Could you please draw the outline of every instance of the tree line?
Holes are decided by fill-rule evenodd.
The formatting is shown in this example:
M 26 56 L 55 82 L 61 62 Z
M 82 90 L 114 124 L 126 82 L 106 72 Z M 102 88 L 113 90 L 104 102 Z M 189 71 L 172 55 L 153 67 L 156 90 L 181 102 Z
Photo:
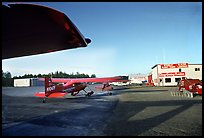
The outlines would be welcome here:
M 2 86 L 7 86 L 5 87 L 13 86 L 13 80 L 11 76 L 11 73 L 7 71 L 8 72 L 3 72 L 3 69 L 2 71 Z
M 64 72 L 60 71 L 57 71 L 53 73 L 53 72 L 46 74 L 36 74 L 38 75 L 34 74 L 36 75 L 30 74 L 25 74 L 22 76 L 16 76 L 12 77 L 11 73 L 7 71 L 8 72 L 3 72 L 3 69 L 2 72 L 2 86 L 14 86 L 13 82 L 15 82 L 12 80 L 16 79 L 29 78 L 41 78 L 45 77 L 60 78 L 96 78 L 96 76 L 97 75 L 93 74 L 90 76 L 87 74 L 77 72 L 74 74 L 75 73 L 68 74 Z

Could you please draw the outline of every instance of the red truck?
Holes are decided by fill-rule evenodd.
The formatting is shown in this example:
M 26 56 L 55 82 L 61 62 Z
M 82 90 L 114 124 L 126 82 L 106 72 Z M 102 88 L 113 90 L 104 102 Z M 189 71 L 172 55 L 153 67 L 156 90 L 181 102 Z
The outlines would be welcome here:
M 183 79 L 185 80 L 180 80 L 179 84 L 177 85 L 179 85 L 179 89 L 178 90 L 180 91 L 172 92 L 171 91 L 172 96 L 185 96 L 193 98 L 196 95 L 202 95 L 202 82 L 198 79 Z

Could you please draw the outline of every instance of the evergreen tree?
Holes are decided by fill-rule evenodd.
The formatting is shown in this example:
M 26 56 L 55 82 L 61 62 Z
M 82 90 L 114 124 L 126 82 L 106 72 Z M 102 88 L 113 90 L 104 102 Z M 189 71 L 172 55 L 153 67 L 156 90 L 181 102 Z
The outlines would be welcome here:
M 2 71 L 2 86 L 10 87 L 13 86 L 13 80 L 10 72 L 6 71 L 8 72 L 3 72 L 3 69 Z
M 92 73 L 91 78 L 96 78 L 96 76 L 97 75 L 93 74 Z

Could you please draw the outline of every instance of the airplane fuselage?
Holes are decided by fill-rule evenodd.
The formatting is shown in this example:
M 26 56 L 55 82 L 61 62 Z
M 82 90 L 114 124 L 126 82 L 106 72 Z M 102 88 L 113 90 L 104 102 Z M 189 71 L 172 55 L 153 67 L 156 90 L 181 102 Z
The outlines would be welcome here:
M 75 94 L 73 93 L 78 93 L 80 91 L 85 89 L 87 85 L 86 83 L 72 83 L 74 84 L 66 85 L 53 85 L 46 88 L 47 96 L 50 97 L 48 96 L 52 93 L 57 93 L 55 92 L 62 93 L 67 93 L 65 94 L 70 93 L 73 95 Z
M 74 84 L 66 85 L 65 86 L 61 84 L 59 85 L 60 84 L 56 85 L 52 84 L 51 86 L 45 86 L 45 91 L 47 92 L 37 92 L 36 91 L 35 96 L 44 98 L 45 96 L 49 98 L 64 97 L 66 94 L 71 93 L 72 96 L 74 96 L 80 92 L 78 91 L 84 90 L 87 86 L 87 84 L 85 83 L 72 83 Z

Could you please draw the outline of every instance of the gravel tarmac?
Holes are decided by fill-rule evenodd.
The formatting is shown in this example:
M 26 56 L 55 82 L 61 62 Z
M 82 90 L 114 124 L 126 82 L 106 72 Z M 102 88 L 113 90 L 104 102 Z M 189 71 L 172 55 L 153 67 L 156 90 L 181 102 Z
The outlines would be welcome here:
M 2 87 L 2 135 L 5 136 L 202 136 L 202 96 L 196 96 L 193 98 L 171 96 L 170 92 L 175 90 L 175 87 L 144 87 L 136 86 L 114 87 L 113 95 L 109 96 L 107 92 L 103 93 L 99 91 L 94 90 L 95 84 L 89 87 L 96 92 L 90 97 L 85 97 L 82 93 L 76 97 L 66 96 L 66 98 L 62 98 L 48 99 L 47 103 L 42 103 L 42 99 L 33 96 L 36 91 L 43 91 L 45 87 L 24 87 L 20 88 L 8 87 Z

